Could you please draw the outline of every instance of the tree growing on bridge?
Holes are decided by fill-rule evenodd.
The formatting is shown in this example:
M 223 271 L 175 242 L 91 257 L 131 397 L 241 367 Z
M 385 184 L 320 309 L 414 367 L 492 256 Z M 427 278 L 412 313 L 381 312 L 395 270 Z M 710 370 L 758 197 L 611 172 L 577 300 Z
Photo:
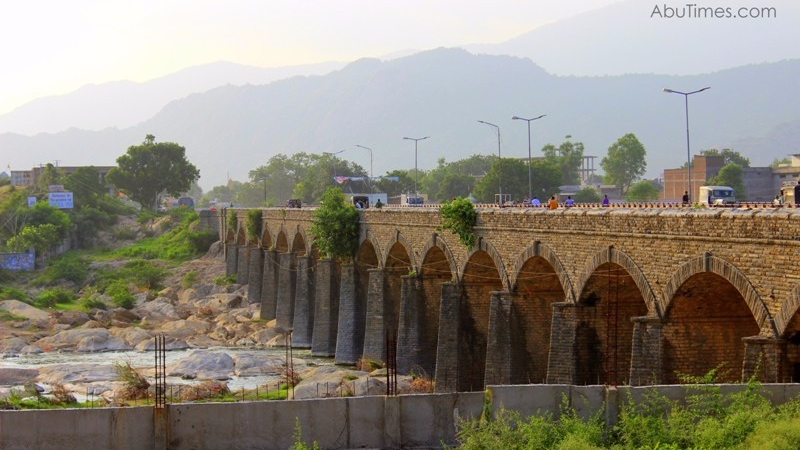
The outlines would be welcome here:
M 159 195 L 163 192 L 176 197 L 189 190 L 193 181 L 199 180 L 199 170 L 185 158 L 185 148 L 175 143 L 156 143 L 153 135 L 148 134 L 145 140 L 141 145 L 129 147 L 126 154 L 120 156 L 117 160 L 118 167 L 111 169 L 105 179 L 119 189 L 124 191 L 133 200 L 139 203 L 145 208 L 155 210 L 158 205 Z
M 602 159 L 600 164 L 605 172 L 606 183 L 615 185 L 619 188 L 620 196 L 624 197 L 630 186 L 645 173 L 646 165 L 646 152 L 644 147 L 633 133 L 628 133 L 620 138 L 613 144 L 609 147 L 607 156 Z
M 461 197 L 457 197 L 451 201 L 447 201 L 440 206 L 440 212 L 442 219 L 441 229 L 449 229 L 458 236 L 460 242 L 469 250 L 473 248 L 476 241 L 476 237 L 474 231 L 474 227 L 477 221 L 477 214 L 472 203 L 469 199 Z
M 329 187 L 323 194 L 320 203 L 322 204 L 314 210 L 310 231 L 315 237 L 315 242 L 318 246 L 321 253 L 331 259 L 350 260 L 356 252 L 358 245 L 358 233 L 359 213 L 353 205 L 346 201 L 345 197 L 340 188 Z

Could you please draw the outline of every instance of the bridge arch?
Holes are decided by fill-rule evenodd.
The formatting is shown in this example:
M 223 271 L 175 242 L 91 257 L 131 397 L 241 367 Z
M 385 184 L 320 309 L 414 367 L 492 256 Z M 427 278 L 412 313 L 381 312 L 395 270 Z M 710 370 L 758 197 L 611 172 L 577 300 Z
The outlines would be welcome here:
M 369 269 L 378 268 L 383 268 L 383 264 L 384 256 L 380 244 L 377 239 L 371 231 L 367 231 L 365 237 L 360 241 L 356 255 L 356 262 L 358 263 L 360 258 L 362 259 L 368 256 L 361 253 L 366 249 L 372 250 L 374 257 L 369 256 L 369 263 L 363 262 L 366 264 L 370 265 Z
M 665 313 L 670 308 L 673 298 L 680 287 L 691 277 L 703 273 L 710 273 L 715 274 L 730 282 L 743 298 L 751 312 L 760 330 L 768 330 L 772 337 L 777 338 L 779 334 L 766 305 L 747 277 L 735 266 L 721 258 L 715 256 L 709 252 L 688 261 L 668 280 L 665 286 L 661 310 Z
M 552 312 L 552 304 L 562 302 L 575 303 L 570 279 L 558 257 L 552 249 L 539 241 L 535 241 L 519 255 L 514 267 L 511 296 L 512 300 L 512 356 L 515 369 L 512 373 L 511 384 L 546 383 L 551 336 Z
M 290 251 L 296 254 L 301 256 L 310 254 L 309 248 L 307 244 L 308 241 L 304 230 L 298 225 L 296 227 Z
M 469 265 L 475 255 L 482 252 L 489 256 L 494 265 L 501 284 L 500 290 L 510 291 L 511 286 L 504 262 L 500 254 L 492 244 L 482 238 L 478 238 L 476 245 L 471 251 L 463 267 L 462 274 L 462 281 L 466 271 L 467 266 Z
M 775 337 L 774 322 L 754 288 L 742 273 L 730 263 L 708 252 L 685 262 L 667 282 L 663 323 L 661 330 L 662 382 L 672 384 L 681 382 L 681 375 L 702 376 L 717 368 L 716 378 L 722 382 L 742 381 L 743 366 L 746 356 L 744 339 L 757 335 Z
M 262 248 L 268 249 L 272 247 L 272 236 L 265 224 L 263 228 L 262 235 L 261 234 L 260 244 Z
M 443 273 L 443 264 L 449 267 L 447 281 L 460 279 L 460 272 L 456 264 L 454 255 L 447 244 L 437 233 L 433 233 L 431 237 L 424 246 L 421 254 L 423 257 L 421 265 L 417 268 L 417 273 L 424 274 L 427 263 L 432 254 L 440 254 L 444 257 L 436 258 L 436 269 L 430 268 L 429 271 L 435 270 L 439 274 Z
M 288 232 L 285 227 L 284 224 L 280 224 L 277 234 L 274 247 L 278 252 L 285 253 L 289 252 Z
M 415 254 L 411 245 L 402 233 L 398 229 L 391 236 L 385 246 L 386 252 L 386 256 L 383 262 L 383 267 L 393 267 L 397 265 L 389 262 L 394 258 L 393 253 L 394 249 L 401 248 L 404 250 L 409 266 L 410 264 L 409 271 L 413 270 L 418 272 L 418 265 Z
M 512 287 L 511 291 L 516 291 L 519 283 L 525 278 L 523 274 L 523 269 L 526 263 L 533 258 L 540 258 L 547 262 L 553 269 L 563 290 L 564 295 L 562 301 L 570 303 L 575 303 L 575 297 L 570 278 L 561 261 L 552 249 L 539 241 L 534 241 L 534 243 L 528 247 L 520 254 L 515 263 L 514 270 L 510 283 Z
M 614 246 L 610 246 L 597 253 L 590 259 L 579 279 L 577 291 L 582 295 L 589 280 L 602 265 L 607 264 L 614 264 L 621 267 L 630 277 L 641 295 L 644 302 L 647 307 L 648 315 L 662 318 L 662 311 L 656 296 L 650 284 L 641 269 L 632 258 L 624 252 L 614 248 Z
M 781 373 L 779 379 L 794 382 L 800 381 L 800 285 L 796 285 L 792 290 L 788 299 L 782 306 L 780 312 L 776 315 L 775 320 L 779 335 L 785 343 L 785 367 L 781 368 L 783 373 Z
M 610 245 L 595 254 L 589 261 L 579 279 L 579 288 L 575 311 L 575 384 L 593 384 L 606 383 L 614 385 L 629 383 L 634 329 L 632 318 L 650 315 L 658 317 L 653 294 L 640 269 L 627 254 L 616 249 Z

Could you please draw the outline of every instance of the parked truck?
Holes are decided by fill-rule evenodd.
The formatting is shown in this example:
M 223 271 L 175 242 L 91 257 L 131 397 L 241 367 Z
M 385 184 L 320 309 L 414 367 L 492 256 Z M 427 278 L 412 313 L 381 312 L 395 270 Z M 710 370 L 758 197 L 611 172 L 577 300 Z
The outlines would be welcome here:
M 736 203 L 735 190 L 728 186 L 700 186 L 699 191 L 698 201 L 699 205 L 714 206 L 730 205 Z

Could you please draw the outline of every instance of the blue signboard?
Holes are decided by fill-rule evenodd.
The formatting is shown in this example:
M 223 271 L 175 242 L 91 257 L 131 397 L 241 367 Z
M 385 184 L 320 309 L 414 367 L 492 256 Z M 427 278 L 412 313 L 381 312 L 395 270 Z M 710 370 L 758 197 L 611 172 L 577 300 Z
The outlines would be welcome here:
M 73 208 L 73 192 L 49 192 L 48 197 L 50 206 L 62 209 L 69 209 Z

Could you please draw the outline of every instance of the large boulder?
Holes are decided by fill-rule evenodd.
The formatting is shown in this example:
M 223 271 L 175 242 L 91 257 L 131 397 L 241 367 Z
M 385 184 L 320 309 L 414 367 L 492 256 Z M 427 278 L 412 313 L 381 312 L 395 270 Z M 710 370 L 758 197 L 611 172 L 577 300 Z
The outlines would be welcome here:
M 5 300 L 0 302 L 0 309 L 3 309 L 16 316 L 37 321 L 46 321 L 50 319 L 50 314 L 46 312 L 20 301 L 16 300 Z
M 0 340 L 0 354 L 17 354 L 21 353 L 22 349 L 28 345 L 26 341 L 18 337 L 12 337 L 6 339 Z
M 84 352 L 115 351 L 124 351 L 133 349 L 124 340 L 112 334 L 108 330 L 101 328 L 82 328 L 78 329 L 65 330 L 53 335 L 38 340 L 33 344 L 46 351 L 53 351 L 62 350 Z
M 233 358 L 225 352 L 220 351 L 196 350 L 184 358 L 167 366 L 167 376 L 176 376 L 194 379 L 228 380 L 233 373 L 235 364 Z
M 185 339 L 197 335 L 209 333 L 212 325 L 208 322 L 199 320 L 175 320 L 177 321 L 167 322 L 161 326 L 158 331 L 164 335 L 176 338 Z
M 108 330 L 112 333 L 122 339 L 132 347 L 137 347 L 142 342 L 152 338 L 152 334 L 148 330 L 137 327 L 131 327 L 119 328 L 115 327 Z
M 158 297 L 152 301 L 144 304 L 134 309 L 134 313 L 149 323 L 152 322 L 165 322 L 175 320 L 179 320 L 183 318 L 169 299 L 162 297 Z
M 105 382 L 117 379 L 117 373 L 114 365 L 104 364 L 56 364 L 43 367 L 39 369 L 38 381 L 52 385 L 57 383 L 66 384 L 101 382 Z

